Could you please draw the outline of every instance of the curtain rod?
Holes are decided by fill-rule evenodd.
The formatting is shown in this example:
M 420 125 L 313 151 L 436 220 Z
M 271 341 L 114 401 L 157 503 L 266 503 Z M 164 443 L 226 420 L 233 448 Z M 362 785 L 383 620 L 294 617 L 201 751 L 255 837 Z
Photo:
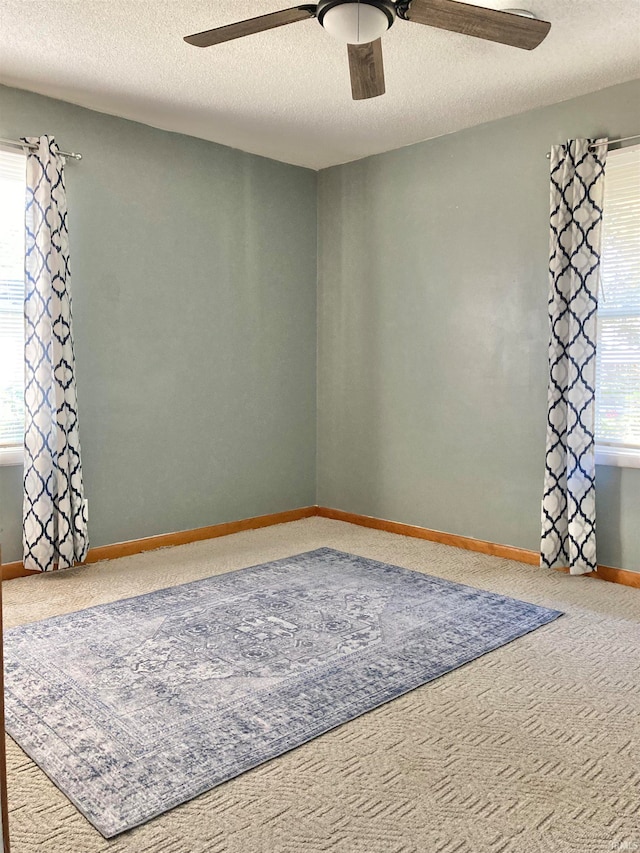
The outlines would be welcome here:
M 28 148 L 32 150 L 36 150 L 38 146 L 34 143 L 24 143 L 23 141 L 0 138 L 0 144 L 3 144 L 21 148 Z M 640 134 L 626 137 L 608 140 L 608 145 L 618 144 L 638 139 L 640 139 Z M 62 156 L 80 161 L 82 158 L 82 153 L 59 151 Z M 547 151 L 546 158 L 550 159 L 551 153 Z M 590 145 L 590 149 L 596 148 L 598 144 Z M 598 143 L 601 145 L 606 143 Z
M 0 138 L 0 144 L 2 144 L 23 149 L 28 148 L 31 150 L 35 150 L 39 147 L 34 143 L 26 143 L 22 141 Z M 82 154 L 73 152 L 69 152 L 59 151 L 61 156 L 74 159 L 78 161 L 82 159 Z
M 608 144 L 609 146 L 626 142 L 637 139 L 640 139 L 640 134 L 627 137 L 608 140 Z M 601 145 L 605 144 L 605 141 L 600 143 L 596 143 L 589 146 L 590 150 L 592 150 Z M 551 152 L 547 152 L 546 158 L 550 160 Z

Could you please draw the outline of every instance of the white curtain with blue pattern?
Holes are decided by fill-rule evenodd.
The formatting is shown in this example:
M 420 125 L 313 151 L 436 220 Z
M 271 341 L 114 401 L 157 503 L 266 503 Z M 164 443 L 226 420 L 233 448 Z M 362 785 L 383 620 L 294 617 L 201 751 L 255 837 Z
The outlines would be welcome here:
M 28 569 L 42 571 L 69 567 L 84 560 L 88 549 L 87 510 L 84 494 L 79 436 L 72 319 L 64 161 L 53 138 L 45 136 L 23 140 L 38 145 L 35 150 L 27 149 L 26 243 L 25 274 L 25 452 L 23 534 L 24 566 Z
M 604 178 L 607 145 L 605 140 L 576 139 L 551 149 L 550 279 L 549 315 L 550 325 L 548 407 L 545 472 L 542 511 L 541 564 L 551 567 L 569 567 L 571 574 L 584 574 L 596 570 L 595 467 L 595 407 L 596 323 L 600 274 L 601 229 L 603 210 Z

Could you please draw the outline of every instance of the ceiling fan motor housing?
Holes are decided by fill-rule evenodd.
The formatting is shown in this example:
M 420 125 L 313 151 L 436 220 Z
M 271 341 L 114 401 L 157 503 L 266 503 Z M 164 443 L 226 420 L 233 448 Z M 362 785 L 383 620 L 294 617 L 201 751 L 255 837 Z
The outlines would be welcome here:
M 380 37 L 394 23 L 396 16 L 396 4 L 391 0 L 318 0 L 316 11 L 316 16 L 320 24 L 332 35 L 348 43 L 363 43 L 373 41 Z

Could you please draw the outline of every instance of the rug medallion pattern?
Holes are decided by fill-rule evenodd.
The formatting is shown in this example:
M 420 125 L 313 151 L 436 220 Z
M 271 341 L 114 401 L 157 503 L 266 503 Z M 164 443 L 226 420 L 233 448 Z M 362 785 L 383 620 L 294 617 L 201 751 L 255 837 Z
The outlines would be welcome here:
M 311 552 L 7 630 L 5 638 L 6 730 L 106 838 L 125 831 L 245 771 L 559 617 L 558 611 L 323 547 Z

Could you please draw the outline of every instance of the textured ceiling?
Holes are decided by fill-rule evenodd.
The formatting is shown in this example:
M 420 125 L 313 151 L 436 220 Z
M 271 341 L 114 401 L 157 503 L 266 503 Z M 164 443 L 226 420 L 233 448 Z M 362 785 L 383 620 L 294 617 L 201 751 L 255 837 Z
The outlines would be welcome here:
M 385 96 L 357 103 L 351 100 L 346 48 L 325 33 L 314 19 L 206 49 L 191 48 L 181 40 L 183 35 L 294 5 L 288 0 L 220 0 L 205 2 L 172 0 L 2 0 L 0 7 L 0 81 L 102 111 L 316 169 L 378 153 L 640 77 L 640 0 L 500 0 L 476 3 L 497 8 L 524 6 L 552 23 L 551 33 L 538 49 L 528 52 L 399 20 L 383 38 L 387 89 Z

